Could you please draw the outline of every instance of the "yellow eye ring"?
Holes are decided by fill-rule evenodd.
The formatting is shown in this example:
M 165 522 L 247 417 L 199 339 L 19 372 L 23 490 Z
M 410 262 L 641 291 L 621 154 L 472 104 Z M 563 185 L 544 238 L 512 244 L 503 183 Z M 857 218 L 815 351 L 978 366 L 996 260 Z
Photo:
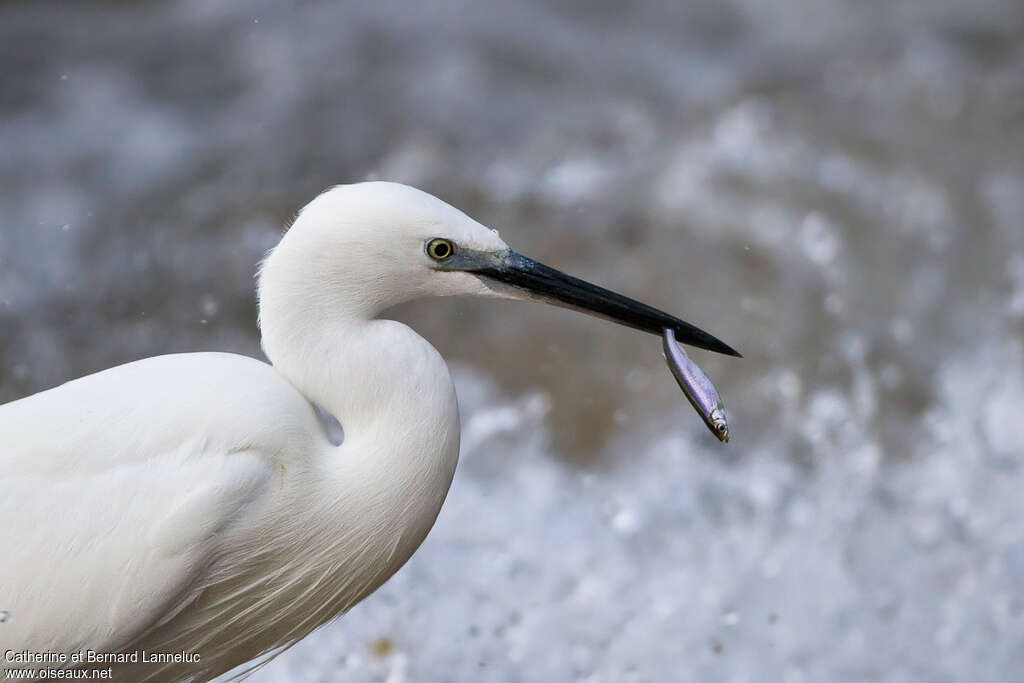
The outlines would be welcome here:
M 431 259 L 438 261 L 442 261 L 452 256 L 455 252 L 455 247 L 454 243 L 446 239 L 440 238 L 434 238 L 427 243 L 426 250 Z

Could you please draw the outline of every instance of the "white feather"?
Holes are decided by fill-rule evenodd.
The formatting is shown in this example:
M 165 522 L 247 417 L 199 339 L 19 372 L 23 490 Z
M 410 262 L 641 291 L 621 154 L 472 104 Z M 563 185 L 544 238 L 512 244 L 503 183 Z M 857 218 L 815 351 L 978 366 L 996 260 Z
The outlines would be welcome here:
M 459 428 L 456 398 L 446 366 L 436 350 L 403 324 L 374 318 L 387 307 L 419 296 L 457 294 L 503 296 L 469 274 L 433 270 L 423 250 L 424 241 L 440 235 L 477 250 L 505 250 L 497 234 L 428 194 L 392 183 L 367 183 L 331 189 L 308 205 L 263 265 L 260 280 L 260 317 L 264 348 L 273 365 L 230 354 L 182 354 L 145 359 L 95 374 L 0 407 L 0 605 L 10 616 L 0 628 L 0 651 L 71 652 L 186 652 L 199 658 L 186 663 L 113 665 L 117 680 L 206 680 L 247 662 L 278 653 L 367 596 L 404 564 L 428 533 L 445 498 L 458 458 Z M 311 404 L 323 405 L 345 427 L 344 443 L 331 445 Z

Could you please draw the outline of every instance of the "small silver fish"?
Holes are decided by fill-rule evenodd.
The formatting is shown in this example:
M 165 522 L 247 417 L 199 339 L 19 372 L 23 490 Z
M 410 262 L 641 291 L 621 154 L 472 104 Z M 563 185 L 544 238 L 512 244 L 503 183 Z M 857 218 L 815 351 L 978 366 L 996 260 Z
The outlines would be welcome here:
M 716 389 L 711 381 L 676 341 L 674 330 L 666 328 L 663 333 L 663 347 L 667 364 L 681 389 L 713 434 L 722 442 L 729 442 L 729 430 L 723 405 Z

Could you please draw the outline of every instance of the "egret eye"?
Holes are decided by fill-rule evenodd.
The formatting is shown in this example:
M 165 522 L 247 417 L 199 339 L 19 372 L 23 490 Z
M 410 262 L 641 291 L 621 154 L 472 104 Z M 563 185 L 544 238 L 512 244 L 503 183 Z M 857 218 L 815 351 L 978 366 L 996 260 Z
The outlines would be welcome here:
M 429 241 L 426 246 L 427 253 L 433 259 L 437 261 L 441 261 L 446 259 L 453 255 L 455 251 L 455 246 L 453 242 L 442 238 L 436 238 Z

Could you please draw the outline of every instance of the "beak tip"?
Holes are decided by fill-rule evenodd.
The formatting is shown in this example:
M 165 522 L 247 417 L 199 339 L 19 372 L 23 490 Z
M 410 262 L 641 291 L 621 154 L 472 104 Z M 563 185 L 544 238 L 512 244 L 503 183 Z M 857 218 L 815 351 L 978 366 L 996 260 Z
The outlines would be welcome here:
M 742 358 L 740 353 L 727 344 L 711 334 L 684 321 L 674 319 L 674 324 L 670 325 L 676 334 L 678 341 L 683 344 L 733 357 Z
M 738 358 L 743 358 L 742 354 L 717 338 L 712 337 L 712 341 L 706 345 L 697 345 L 708 350 L 725 355 Z

